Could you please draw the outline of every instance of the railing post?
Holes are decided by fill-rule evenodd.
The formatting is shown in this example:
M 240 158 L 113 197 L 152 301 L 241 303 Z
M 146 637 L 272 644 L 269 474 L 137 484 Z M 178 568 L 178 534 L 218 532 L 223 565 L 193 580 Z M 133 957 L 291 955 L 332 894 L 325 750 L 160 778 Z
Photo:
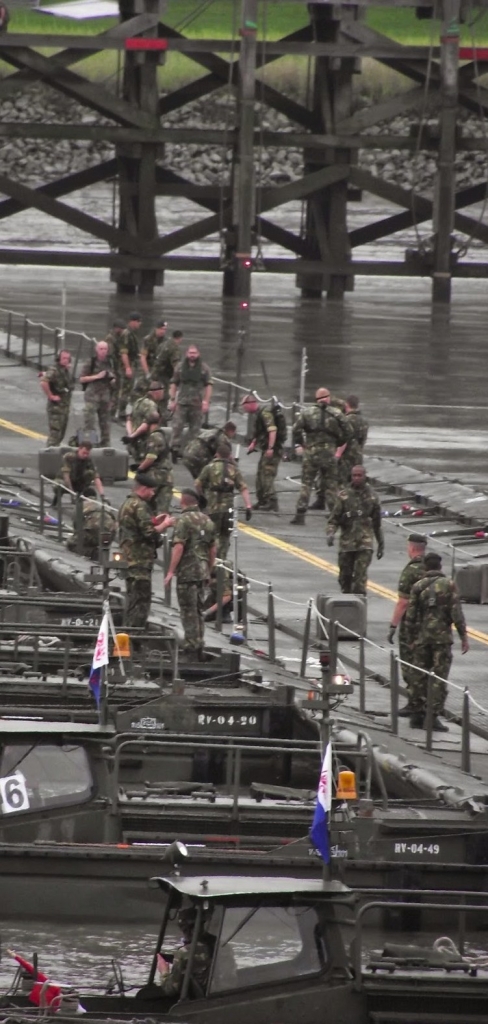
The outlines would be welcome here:
M 57 356 L 60 349 L 60 333 L 59 329 L 55 329 L 54 332 L 54 356 Z
M 274 596 L 271 582 L 268 584 L 268 655 L 270 663 L 274 663 L 276 659 L 275 636 L 275 625 L 274 602 Z
M 42 324 L 39 324 L 39 328 L 38 351 L 38 368 L 42 370 L 42 363 L 43 341 L 43 328 Z
M 393 735 L 398 735 L 398 702 L 399 695 L 398 691 L 399 685 L 399 681 L 398 660 L 395 651 L 391 650 L 390 653 L 390 690 L 391 712 L 391 731 Z
M 22 345 L 21 362 L 25 365 L 27 361 L 27 355 L 28 333 L 28 318 L 24 316 Z
M 44 532 L 44 530 L 45 522 L 44 524 L 45 510 L 45 485 L 43 476 L 41 474 L 40 479 L 40 530 L 41 536 Z
M 8 316 L 7 327 L 7 340 L 6 351 L 7 355 L 10 355 L 11 345 L 12 318 L 12 314 L 9 312 Z
M 220 632 L 222 631 L 223 612 L 223 598 L 224 590 L 225 570 L 223 565 L 218 565 L 216 569 L 216 611 L 215 626 L 216 630 Z
M 359 640 L 359 700 L 360 712 L 364 713 L 366 710 L 365 664 L 365 640 L 362 635 Z
M 169 540 L 166 534 L 163 534 L 163 563 L 164 575 L 166 576 L 169 569 L 170 561 L 170 551 Z M 167 607 L 171 606 L 171 579 L 167 586 L 165 586 L 164 600 Z
M 241 617 L 244 635 L 248 637 L 248 617 L 247 594 L 247 580 L 245 577 L 241 576 L 242 583 L 240 584 L 241 600 Z
M 230 382 L 227 387 L 226 404 L 226 418 L 227 422 L 230 418 L 232 401 L 232 385 Z
M 329 622 L 329 638 L 330 660 L 330 673 L 331 677 L 336 674 L 337 670 L 338 640 L 338 622 L 335 620 Z
M 75 501 L 75 515 L 74 520 L 75 540 L 76 552 L 79 556 L 83 554 L 83 502 L 81 496 L 77 494 Z
M 433 695 L 434 673 L 429 671 L 427 685 L 427 703 L 425 719 L 426 739 L 426 750 L 430 752 L 433 748 L 433 722 L 434 718 L 433 707 Z
M 307 606 L 307 611 L 304 630 L 303 638 L 302 653 L 300 671 L 300 677 L 305 679 L 306 675 L 307 661 L 310 638 L 312 611 L 312 599 L 309 599 Z
M 454 544 L 452 546 L 451 568 L 451 578 L 454 579 L 455 572 L 456 552 L 456 548 Z
M 463 697 L 462 720 L 462 735 L 461 758 L 461 770 L 467 773 L 471 773 L 470 742 L 470 700 L 469 689 L 465 686 Z
M 56 504 L 58 520 L 58 541 L 62 544 L 63 536 L 63 506 L 62 501 L 63 491 L 59 486 L 56 491 Z

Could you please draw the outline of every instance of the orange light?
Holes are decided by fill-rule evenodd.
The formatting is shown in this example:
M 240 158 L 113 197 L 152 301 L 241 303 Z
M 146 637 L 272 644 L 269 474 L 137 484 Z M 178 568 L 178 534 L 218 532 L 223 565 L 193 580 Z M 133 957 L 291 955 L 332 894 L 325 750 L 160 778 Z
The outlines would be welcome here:
M 357 800 L 356 779 L 354 771 L 344 770 L 339 772 L 337 785 L 336 798 L 340 800 Z
M 113 648 L 113 656 L 123 658 L 131 658 L 131 653 L 130 638 L 128 634 L 124 633 L 117 633 Z

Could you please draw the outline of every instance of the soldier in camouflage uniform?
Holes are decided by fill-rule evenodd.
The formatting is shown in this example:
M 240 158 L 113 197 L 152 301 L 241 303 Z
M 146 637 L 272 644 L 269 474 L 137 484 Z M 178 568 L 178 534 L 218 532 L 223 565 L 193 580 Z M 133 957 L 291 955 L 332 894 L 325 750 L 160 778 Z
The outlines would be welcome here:
M 428 673 L 432 672 L 443 680 L 447 680 L 452 660 L 452 624 L 460 636 L 462 654 L 466 654 L 469 648 L 466 623 L 455 583 L 441 572 L 442 558 L 435 553 L 427 553 L 424 559 L 425 576 L 412 586 L 405 616 L 407 639 L 412 651 L 412 662 L 419 670 L 412 681 L 410 699 L 414 709 L 410 721 L 411 728 L 424 728 L 427 703 Z M 447 692 L 447 683 L 434 678 L 432 686 L 433 702 L 433 731 L 444 732 L 449 729 L 438 716 L 443 712 Z
M 352 436 L 352 429 L 345 416 L 340 410 L 332 406 L 330 393 L 327 388 L 319 388 L 316 393 L 316 404 L 301 411 L 293 427 L 293 437 L 297 454 L 303 454 L 301 489 L 297 505 L 296 514 L 290 523 L 303 526 L 314 481 L 318 477 L 318 491 L 325 494 L 329 511 L 333 509 L 338 487 L 338 473 L 335 455 L 337 447 L 349 441 Z
M 176 1001 L 180 997 L 189 959 L 196 919 L 196 911 L 192 908 L 184 908 L 178 913 L 177 922 L 183 936 L 183 945 L 178 948 L 174 954 L 172 964 L 168 963 L 162 956 L 158 957 L 156 981 L 159 986 L 159 992 L 164 996 L 170 997 Z M 191 980 L 199 989 L 192 995 L 205 995 L 212 961 L 212 951 L 208 943 L 202 938 L 198 938 L 194 946 L 191 969 Z
M 175 370 L 170 387 L 170 399 L 168 407 L 170 411 L 174 413 L 172 440 L 172 449 L 176 458 L 180 454 L 183 429 L 188 428 L 186 443 L 198 434 L 202 426 L 203 416 L 208 412 L 212 390 L 211 380 L 209 367 L 202 361 L 199 350 L 196 346 L 190 346 L 187 351 L 185 357 Z
M 163 385 L 165 392 L 165 402 L 168 403 L 170 394 L 170 385 L 178 365 L 181 360 L 181 355 L 183 339 L 183 332 L 180 330 L 175 330 L 172 334 L 171 338 L 166 338 L 158 347 L 151 373 L 152 377 L 160 381 Z
M 377 540 L 377 558 L 382 559 L 384 552 L 384 541 L 381 524 L 381 507 L 377 495 L 366 481 L 365 469 L 361 466 L 353 467 L 351 478 L 351 486 L 340 491 L 327 525 L 326 536 L 328 545 L 333 546 L 336 529 L 341 531 L 338 560 L 339 568 L 339 584 L 343 593 L 366 594 L 367 582 L 367 571 L 373 555 L 373 538 Z
M 352 438 L 346 445 L 338 448 L 336 455 L 338 462 L 339 483 L 340 487 L 348 486 L 353 466 L 363 464 L 363 455 L 368 433 L 368 425 L 359 408 L 359 398 L 353 394 L 346 398 L 346 418 L 352 427 Z
M 413 533 L 409 535 L 407 545 L 409 561 L 401 573 L 398 586 L 398 599 L 392 615 L 388 636 L 389 643 L 393 644 L 396 630 L 399 624 L 399 656 L 401 661 L 412 663 L 412 651 L 407 639 L 407 634 L 405 622 L 405 614 L 413 585 L 425 576 L 424 558 L 427 539 L 425 535 Z M 399 717 L 409 717 L 415 712 L 415 706 L 411 698 L 411 690 L 412 682 L 415 678 L 415 671 L 403 663 L 401 666 L 403 678 L 407 688 L 407 705 L 398 711 Z
M 111 361 L 112 369 L 115 376 L 115 381 L 112 392 L 111 401 L 111 413 L 112 419 L 117 420 L 118 400 L 121 381 L 121 370 L 120 345 L 123 332 L 125 328 L 125 322 L 118 318 L 114 320 L 111 328 L 104 339 L 107 343 L 109 347 L 109 357 Z
M 83 366 L 80 376 L 80 381 L 84 390 L 85 409 L 84 414 L 84 428 L 86 432 L 95 431 L 98 423 L 100 435 L 100 445 L 104 447 L 110 445 L 110 415 L 115 377 L 109 355 L 109 347 L 107 341 L 101 341 L 96 344 L 94 355 Z
M 150 504 L 153 500 L 157 489 L 156 481 L 148 473 L 136 473 L 133 491 L 126 499 L 119 510 L 118 522 L 119 542 L 123 560 L 127 563 L 126 580 L 126 599 L 124 620 L 126 627 L 146 627 L 151 603 L 151 582 L 157 548 L 161 542 L 160 535 L 174 523 L 173 519 L 164 513 L 155 516 Z
M 194 479 L 198 477 L 203 468 L 209 463 L 216 453 L 218 445 L 221 441 L 231 441 L 235 436 L 237 428 L 235 424 L 231 421 L 227 421 L 222 428 L 212 428 L 200 431 L 199 435 L 186 445 L 182 460 L 184 465 L 190 472 Z
M 168 586 L 173 576 L 177 575 L 177 595 L 184 635 L 184 651 L 194 657 L 203 658 L 204 638 L 204 612 L 205 590 L 215 560 L 216 548 L 214 523 L 198 508 L 198 496 L 195 490 L 187 488 L 182 491 L 180 500 L 182 512 L 174 531 L 172 543 L 173 545 L 170 566 L 165 579 L 165 586 Z
M 141 364 L 143 371 L 147 377 L 151 375 L 159 348 L 163 345 L 168 324 L 164 319 L 160 319 L 150 333 L 142 339 L 140 358 Z
M 66 432 L 69 416 L 72 392 L 74 387 L 70 373 L 71 355 L 67 350 L 61 350 L 58 354 L 54 365 L 40 375 L 41 387 L 48 399 L 47 412 L 49 432 L 47 442 L 47 447 L 60 445 Z
M 96 491 L 90 487 L 85 494 L 89 500 L 83 502 L 81 531 L 82 535 L 82 555 L 96 561 L 99 557 L 100 547 L 109 548 L 116 535 L 116 516 L 102 503 L 89 499 L 96 498 Z M 67 541 L 67 548 L 73 551 L 77 549 L 76 535 Z M 78 526 L 75 515 L 75 532 Z
M 204 467 L 199 477 L 195 482 L 195 491 L 205 499 L 207 514 L 216 527 L 217 539 L 217 557 L 225 561 L 228 551 L 233 519 L 233 510 L 234 494 L 237 490 L 242 494 L 246 507 L 246 521 L 251 520 L 252 510 L 250 495 L 245 481 L 232 456 L 231 446 L 228 442 L 224 441 L 218 445 L 216 454 L 210 463 Z
M 135 312 L 130 314 L 127 327 L 122 333 L 119 345 L 120 369 L 120 388 L 118 398 L 117 418 L 125 419 L 127 405 L 130 400 L 135 379 L 140 366 L 139 342 L 136 332 L 140 327 L 142 320 L 141 315 Z
M 149 422 L 154 421 L 154 417 L 160 415 L 159 406 L 163 393 L 161 384 L 157 381 L 148 382 L 140 380 L 137 390 L 141 392 L 133 404 L 131 413 L 126 420 L 126 428 L 127 432 L 122 439 L 123 443 L 128 445 L 129 453 L 134 462 L 139 462 L 142 456 L 149 431 Z
M 158 512 L 168 512 L 171 504 L 173 492 L 173 468 L 169 441 L 160 425 L 161 419 L 159 413 L 154 413 L 148 417 L 148 432 L 141 441 L 141 461 L 138 467 L 138 472 L 149 472 L 157 485 L 154 501 L 154 505 Z
M 81 443 L 76 450 L 67 451 L 64 455 L 59 477 L 57 478 L 65 487 L 79 495 L 86 495 L 87 491 L 94 487 L 100 496 L 104 497 L 103 485 L 95 465 L 91 457 L 92 443 L 87 441 Z M 62 493 L 59 488 L 55 488 L 55 493 Z
M 283 450 L 286 439 L 286 423 L 281 434 L 278 429 L 277 410 L 278 406 L 268 409 L 261 407 L 255 395 L 251 393 L 243 398 L 241 404 L 245 413 L 249 415 L 255 414 L 254 435 L 248 447 L 248 455 L 257 449 L 261 452 L 256 478 L 256 502 L 253 507 L 257 510 L 278 512 L 278 500 L 275 487 L 275 481 L 283 454 Z

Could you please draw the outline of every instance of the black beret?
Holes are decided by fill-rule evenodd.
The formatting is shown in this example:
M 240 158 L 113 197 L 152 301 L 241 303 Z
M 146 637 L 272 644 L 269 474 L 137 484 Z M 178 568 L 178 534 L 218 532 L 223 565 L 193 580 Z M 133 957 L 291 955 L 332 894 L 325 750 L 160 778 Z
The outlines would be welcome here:
M 135 475 L 135 482 L 139 485 L 150 488 L 156 489 L 158 485 L 153 476 L 148 472 L 137 472 Z
M 120 328 L 124 329 L 126 325 L 124 320 L 120 318 L 115 318 L 112 325 L 114 327 Z
M 160 328 L 161 327 L 166 327 L 168 326 L 168 322 L 167 321 L 163 319 L 159 319 L 156 324 L 156 327 Z
M 421 545 L 426 545 L 428 542 L 427 536 L 419 533 L 413 533 L 408 536 L 408 542 L 411 543 Z
M 189 488 L 183 488 L 181 492 L 182 496 L 187 496 L 193 498 L 196 503 L 198 503 L 200 499 L 196 491 L 192 488 L 188 487 Z
M 164 386 L 161 382 L 154 380 L 150 383 L 149 387 L 149 391 L 162 390 L 164 390 Z
M 142 321 L 142 317 L 140 313 L 138 312 L 131 312 L 128 319 L 131 321 L 133 320 Z

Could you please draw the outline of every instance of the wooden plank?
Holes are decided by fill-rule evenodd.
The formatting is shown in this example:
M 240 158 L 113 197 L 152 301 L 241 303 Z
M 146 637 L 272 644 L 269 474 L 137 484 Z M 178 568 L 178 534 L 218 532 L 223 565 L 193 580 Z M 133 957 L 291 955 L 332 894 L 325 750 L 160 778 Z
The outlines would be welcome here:
M 275 244 L 277 244 L 290 251 L 294 252 L 298 255 L 304 257 L 307 255 L 307 246 L 305 240 L 298 236 L 263 217 L 258 218 L 260 234 Z
M 401 213 L 376 221 L 350 232 L 349 237 L 351 246 L 356 247 L 389 236 L 395 232 L 408 229 L 415 223 L 419 224 L 432 219 L 432 201 L 423 198 L 422 213 L 419 205 L 414 199 L 414 206 L 415 218 L 411 208 Z M 457 191 L 455 198 L 455 209 L 458 210 L 484 200 L 488 185 L 488 181 Z M 473 218 L 455 213 L 454 227 L 470 235 L 473 231 L 473 237 L 478 237 L 482 240 L 488 240 L 488 229 Z M 426 203 L 430 203 L 430 213 L 427 208 Z
M 339 164 L 322 168 L 303 177 L 294 182 L 271 188 L 262 189 L 261 208 L 262 212 L 276 207 L 293 200 L 305 197 L 327 186 L 348 178 L 350 169 L 348 165 Z
M 429 217 L 432 206 L 431 202 L 413 191 L 386 181 L 356 167 L 350 167 L 350 184 L 369 192 L 406 209 L 410 209 L 413 201 L 420 215 L 425 214 Z
M 2 52 L 3 59 L 14 66 L 32 71 L 62 93 L 118 122 L 142 128 L 153 129 L 155 124 L 154 119 L 148 115 L 115 96 L 98 83 L 89 82 L 79 75 L 67 69 L 53 57 L 48 58 L 39 53 L 29 49 L 10 50 L 6 47 Z
M 84 188 L 96 183 L 107 180 L 115 176 L 117 172 L 117 160 L 110 160 L 78 172 L 74 173 L 40 187 L 33 191 L 55 198 Z M 27 208 L 26 205 L 13 199 L 0 201 L 0 220 L 16 213 L 23 209 Z
M 396 116 L 401 115 L 413 110 L 421 110 L 425 103 L 424 88 L 416 87 L 382 102 L 356 112 L 350 117 L 337 123 L 336 130 L 340 133 L 354 133 L 373 126 L 382 121 L 389 120 Z
M 129 234 L 121 231 L 92 216 L 82 212 L 47 195 L 39 190 L 35 190 L 11 179 L 5 175 L 0 174 L 0 191 L 15 200 L 24 208 L 35 208 L 93 236 L 103 239 L 110 245 L 114 247 L 121 246 L 130 252 L 141 253 L 141 243 Z

